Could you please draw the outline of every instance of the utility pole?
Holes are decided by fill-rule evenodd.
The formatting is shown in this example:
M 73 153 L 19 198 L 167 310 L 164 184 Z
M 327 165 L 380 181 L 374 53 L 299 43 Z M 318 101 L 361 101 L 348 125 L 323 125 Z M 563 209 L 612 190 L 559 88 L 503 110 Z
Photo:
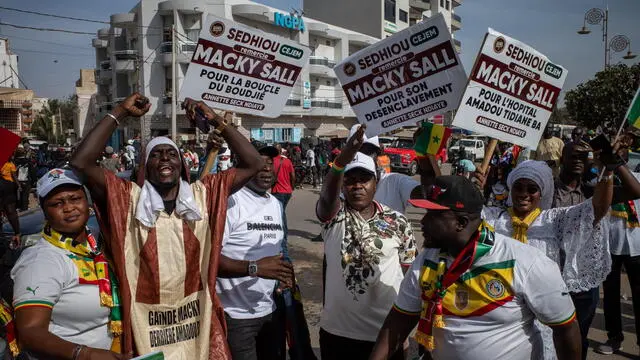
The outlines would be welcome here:
M 176 37 L 175 32 L 176 30 L 174 22 L 171 29 L 172 33 L 172 88 L 171 111 L 172 111 L 171 118 L 171 137 L 175 144 L 177 142 L 177 123 L 176 116 L 177 109 L 176 78 Z

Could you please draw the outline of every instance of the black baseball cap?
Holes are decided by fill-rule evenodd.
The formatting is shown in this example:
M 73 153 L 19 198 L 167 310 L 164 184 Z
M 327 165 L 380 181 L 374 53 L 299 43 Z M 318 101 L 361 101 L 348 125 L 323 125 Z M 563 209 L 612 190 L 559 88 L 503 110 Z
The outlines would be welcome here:
M 426 189 L 426 199 L 410 199 L 409 201 L 413 206 L 431 210 L 448 210 L 475 213 L 480 213 L 484 205 L 484 200 L 483 195 L 479 192 L 474 184 L 468 178 L 461 176 L 450 175 L 436 177 L 435 183 Z
M 259 154 L 262 155 L 268 156 L 272 158 L 276 157 L 280 154 L 276 147 L 272 146 L 264 146 L 258 150 Z

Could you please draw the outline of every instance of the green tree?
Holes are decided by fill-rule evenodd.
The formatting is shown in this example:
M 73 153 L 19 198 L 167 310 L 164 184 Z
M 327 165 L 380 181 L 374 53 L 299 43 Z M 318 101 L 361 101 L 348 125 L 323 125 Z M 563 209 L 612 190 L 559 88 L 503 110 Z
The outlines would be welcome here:
M 31 128 L 31 132 L 37 139 L 59 144 L 63 143 L 66 138 L 66 131 L 73 128 L 73 121 L 77 108 L 76 96 L 72 95 L 65 99 L 51 99 L 39 114 L 35 118 Z M 53 126 L 55 116 L 56 119 L 59 115 L 62 120 L 62 129 L 59 128 L 54 131 Z
M 580 84 L 575 88 L 567 92 L 565 99 L 566 108 L 570 117 L 583 126 L 593 129 L 600 125 L 604 128 L 610 128 L 617 129 L 622 121 L 640 81 L 640 64 L 629 66 L 622 64 L 618 64 L 596 73 L 595 78 Z

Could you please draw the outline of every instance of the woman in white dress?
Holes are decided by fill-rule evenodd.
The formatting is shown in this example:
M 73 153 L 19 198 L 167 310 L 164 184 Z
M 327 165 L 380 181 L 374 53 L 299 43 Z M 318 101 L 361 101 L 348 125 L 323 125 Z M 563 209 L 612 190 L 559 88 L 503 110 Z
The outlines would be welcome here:
M 607 214 L 611 201 L 613 187 L 610 173 L 605 175 L 596 188 L 593 198 L 575 206 L 551 209 L 554 187 L 552 171 L 545 162 L 529 160 L 518 165 L 509 175 L 507 185 L 511 191 L 507 209 L 495 207 L 484 207 L 483 218 L 494 227 L 496 232 L 510 237 L 539 249 L 558 264 L 568 287 L 597 287 L 610 271 L 611 263 L 608 248 L 608 241 L 604 227 L 607 222 L 599 222 Z M 536 322 L 543 336 L 545 348 L 545 359 L 556 359 L 551 328 Z M 565 258 L 574 261 L 563 264 Z

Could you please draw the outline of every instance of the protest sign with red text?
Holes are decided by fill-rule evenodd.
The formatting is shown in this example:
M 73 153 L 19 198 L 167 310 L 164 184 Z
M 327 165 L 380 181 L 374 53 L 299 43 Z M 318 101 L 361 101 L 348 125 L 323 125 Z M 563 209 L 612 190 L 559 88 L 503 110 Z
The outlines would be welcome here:
M 180 92 L 180 100 L 188 97 L 205 101 L 209 106 L 219 109 L 274 118 L 279 116 L 310 54 L 310 50 L 296 42 L 280 37 L 229 20 L 208 15 L 200 36 Z
M 549 61 L 547 57 L 523 43 L 493 30 L 489 29 L 470 76 L 468 85 L 452 125 L 500 140 L 535 149 L 538 144 L 567 76 L 567 70 L 560 66 Z
M 366 136 L 375 136 L 403 126 L 415 126 L 417 122 L 457 107 L 466 82 L 466 75 L 454 47 L 451 35 L 441 13 L 429 20 L 424 21 L 401 31 L 348 57 L 337 65 L 334 70 L 341 83 L 346 96 L 360 123 L 367 124 Z

